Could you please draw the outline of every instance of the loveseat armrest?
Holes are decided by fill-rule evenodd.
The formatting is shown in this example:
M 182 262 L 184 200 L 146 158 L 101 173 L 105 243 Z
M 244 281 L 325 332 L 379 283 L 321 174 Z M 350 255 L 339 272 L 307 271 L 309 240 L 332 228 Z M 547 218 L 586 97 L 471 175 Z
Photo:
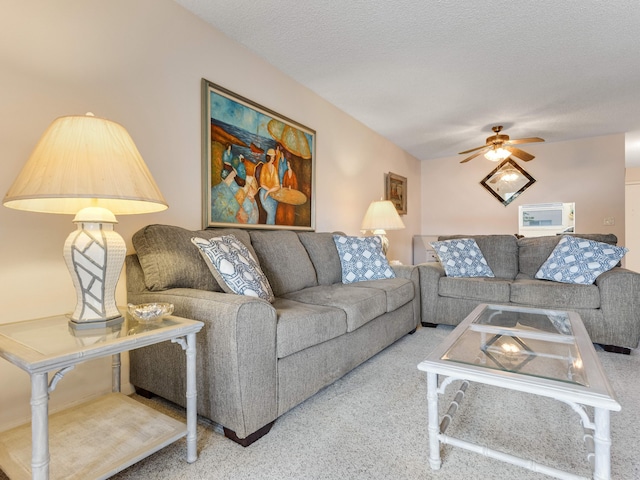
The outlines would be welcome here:
M 640 340 L 640 273 L 618 267 L 616 267 L 598 276 L 595 282 L 600 291 L 601 309 L 608 329 L 607 336 L 611 338 L 609 344 L 627 348 L 636 348 Z M 626 344 L 620 344 L 620 338 L 625 339 Z
M 446 275 L 443 266 L 438 262 L 430 262 L 417 265 L 419 273 L 419 279 L 421 295 L 421 321 L 423 324 L 428 323 L 436 323 L 436 312 L 440 278 Z
M 243 439 L 277 419 L 276 334 L 277 317 L 275 308 L 265 300 L 246 296 L 184 288 L 177 288 L 159 292 L 128 292 L 128 301 L 135 303 L 158 302 L 169 302 L 175 304 L 174 315 L 204 322 L 203 330 L 197 337 L 197 359 L 198 413 L 234 431 L 238 438 Z M 176 354 L 175 347 L 166 342 L 131 352 L 131 382 L 136 386 L 152 392 L 184 406 L 184 370 L 181 366 L 181 356 Z

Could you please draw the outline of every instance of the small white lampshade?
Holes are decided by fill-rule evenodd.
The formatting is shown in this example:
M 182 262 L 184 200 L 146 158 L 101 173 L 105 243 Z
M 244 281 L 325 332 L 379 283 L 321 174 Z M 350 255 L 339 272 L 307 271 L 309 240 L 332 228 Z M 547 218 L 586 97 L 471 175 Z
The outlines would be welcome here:
M 56 119 L 44 133 L 27 162 L 5 196 L 2 204 L 15 209 L 47 213 L 74 214 L 86 207 L 103 207 L 118 215 L 156 212 L 167 209 L 167 204 L 130 136 L 122 126 L 114 122 L 87 114 L 83 116 L 67 116 Z
M 386 235 L 386 230 L 393 230 L 404 229 L 405 227 L 393 203 L 388 200 L 382 200 L 378 201 L 373 201 L 369 206 L 361 225 L 361 230 L 365 231 L 369 230 L 380 237 L 382 244 L 382 250 L 386 255 L 389 245 L 389 241 Z
M 379 201 L 373 201 L 369 206 L 361 225 L 361 230 L 386 230 L 393 230 L 404 229 L 405 226 L 394 205 L 390 200 L 381 200 Z
M 101 326 L 108 322 L 122 320 L 115 299 L 115 290 L 123 265 L 126 252 L 125 241 L 112 229 L 117 220 L 114 214 L 134 214 L 161 211 L 169 208 L 128 132 L 119 124 L 88 114 L 84 116 L 67 116 L 56 119 L 44 133 L 25 165 L 5 196 L 2 204 L 14 209 L 56 214 L 76 214 L 77 230 L 71 233 L 65 243 L 63 254 L 76 290 L 77 304 L 70 318 L 75 327 Z

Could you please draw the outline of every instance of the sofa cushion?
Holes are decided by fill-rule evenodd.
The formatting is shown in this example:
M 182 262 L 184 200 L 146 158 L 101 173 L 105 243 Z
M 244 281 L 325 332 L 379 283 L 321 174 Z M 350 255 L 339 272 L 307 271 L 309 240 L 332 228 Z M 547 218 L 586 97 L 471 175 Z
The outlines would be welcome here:
M 225 292 L 256 297 L 273 302 L 274 296 L 268 281 L 257 262 L 247 248 L 233 235 L 225 235 L 207 240 L 197 237 L 192 237 L 192 243 L 198 247 L 202 256 L 214 277 Z
M 336 246 L 333 237 L 334 233 L 326 232 L 299 232 L 298 236 L 307 251 L 316 271 L 317 281 L 319 285 L 329 285 L 340 282 L 342 278 L 342 269 Z
M 307 348 L 335 338 L 346 333 L 347 329 L 346 313 L 341 309 L 332 307 L 302 303 L 282 298 L 277 298 L 272 305 L 276 308 L 278 318 L 277 323 L 277 358 L 282 358 Z
M 384 291 L 386 296 L 386 311 L 389 312 L 393 311 L 413 300 L 415 296 L 414 284 L 411 280 L 404 278 L 391 278 L 393 279 L 374 280 L 363 282 L 357 282 L 350 285 L 357 287 L 375 288 Z
M 541 237 L 527 237 L 518 239 L 517 242 L 519 253 L 519 273 L 517 278 L 526 278 L 533 279 L 542 265 L 548 258 L 559 242 L 562 236 L 543 236 Z M 612 234 L 579 234 L 578 237 L 605 243 L 616 245 L 617 241 L 617 237 Z
M 342 283 L 347 284 L 378 279 L 395 278 L 395 273 L 389 265 L 386 257 L 382 250 L 382 242 L 379 236 L 358 237 L 339 235 L 333 235 L 334 240 L 338 253 L 342 271 Z
M 290 292 L 317 285 L 316 272 L 306 250 L 295 232 L 282 230 L 280 231 L 251 231 L 250 235 L 252 244 L 256 252 L 260 265 L 270 282 L 274 295 L 278 297 Z
M 525 279 L 517 279 L 511 283 L 511 295 L 510 299 L 512 303 L 537 307 L 556 309 L 594 309 L 601 307 L 600 292 L 597 286 L 593 285 L 583 285 L 558 283 L 545 280 Z
M 432 242 L 430 242 L 441 263 L 448 277 L 494 277 L 493 273 L 477 244 L 475 240 L 471 238 L 456 239 Z
M 191 237 L 198 237 L 207 239 L 227 234 L 233 234 L 244 244 L 255 257 L 248 232 L 240 229 L 215 229 L 192 231 L 177 226 L 161 225 L 149 225 L 136 232 L 132 238 L 132 243 L 137 255 L 144 274 L 144 281 L 148 290 L 159 291 L 171 288 L 189 288 L 213 291 L 222 291 L 202 257 L 197 247 L 191 243 Z
M 351 285 L 335 284 L 327 286 L 317 286 L 286 294 L 284 298 L 303 303 L 328 306 L 342 309 L 346 313 L 347 323 L 347 331 L 351 332 L 370 321 L 387 312 L 387 305 L 386 296 L 378 289 Z
M 502 303 L 509 302 L 510 296 L 510 280 L 491 278 L 462 278 L 440 277 L 438 287 L 438 296 L 455 298 L 479 300 L 485 302 Z
M 535 278 L 550 280 L 563 283 L 569 283 L 589 285 L 593 284 L 599 275 L 615 267 L 627 252 L 627 248 L 614 246 L 609 244 L 572 236 L 563 236 L 549 257 L 536 273 Z
M 460 238 L 473 238 L 482 252 L 488 264 L 496 278 L 509 279 L 514 279 L 518 272 L 518 248 L 516 236 L 510 235 L 454 235 L 452 236 L 440 236 L 438 240 L 444 240 Z

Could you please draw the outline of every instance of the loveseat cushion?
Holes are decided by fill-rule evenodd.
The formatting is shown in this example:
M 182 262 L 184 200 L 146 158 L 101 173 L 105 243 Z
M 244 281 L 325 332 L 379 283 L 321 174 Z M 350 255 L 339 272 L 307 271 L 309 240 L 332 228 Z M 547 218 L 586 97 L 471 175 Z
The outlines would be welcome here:
M 439 279 L 438 290 L 438 295 L 444 297 L 479 300 L 485 302 L 500 303 L 509 302 L 510 296 L 510 285 L 511 281 L 503 279 L 493 278 L 454 278 L 445 276 Z
M 538 279 L 543 279 L 566 283 L 592 285 L 598 276 L 616 266 L 628 251 L 626 247 L 619 247 L 609 244 L 572 236 L 563 236 L 549 257 L 543 264 L 535 276 Z
M 341 264 L 333 237 L 334 233 L 326 232 L 299 232 L 298 236 L 305 248 L 315 268 L 317 277 L 317 281 L 319 285 L 329 285 L 341 282 L 342 276 Z
M 357 282 L 349 285 L 356 287 L 374 288 L 384 291 L 386 296 L 386 311 L 391 312 L 408 303 L 414 299 L 415 294 L 414 287 L 414 283 L 408 278 L 396 278 L 380 280 L 373 280 L 365 282 Z
M 335 338 L 346 333 L 347 329 L 346 313 L 341 309 L 332 307 L 302 303 L 282 298 L 277 298 L 272 305 L 276 308 L 278 318 L 277 323 L 277 357 L 282 358 L 307 348 Z
M 144 281 L 147 288 L 152 291 L 160 291 L 172 288 L 189 288 L 213 291 L 223 291 L 214 278 L 196 246 L 191 243 L 191 237 L 197 237 L 208 239 L 222 235 L 233 234 L 242 242 L 256 258 L 248 232 L 240 229 L 213 229 L 194 231 L 175 226 L 155 224 L 144 227 L 133 235 L 132 242 L 144 274 Z
M 379 289 L 360 286 L 336 284 L 326 286 L 317 286 L 286 294 L 283 298 L 303 303 L 328 306 L 342 309 L 346 313 L 347 325 L 347 331 L 351 332 L 388 311 L 386 297 Z
M 439 236 L 437 240 L 444 240 L 464 238 L 473 238 L 476 242 L 496 278 L 509 279 L 514 279 L 518 272 L 518 248 L 517 239 L 512 235 L 451 235 L 447 236 Z
M 512 281 L 511 288 L 511 302 L 517 304 L 554 309 L 593 309 L 600 308 L 601 301 L 599 288 L 595 285 L 588 285 L 566 284 L 543 280 L 527 279 L 523 278 Z
M 431 244 L 440 262 L 444 268 L 447 277 L 463 278 L 478 277 L 495 277 L 484 256 L 473 238 L 463 238 L 433 242 Z
M 316 272 L 306 250 L 295 231 L 251 231 L 250 235 L 252 244 L 255 250 L 261 267 L 269 280 L 273 292 L 276 297 L 305 288 L 317 285 Z
M 534 279 L 536 274 L 551 254 L 563 236 L 543 236 L 541 237 L 526 237 L 518 239 L 517 242 L 519 253 L 519 269 L 518 278 L 523 278 Z M 612 234 L 576 234 L 575 237 L 584 238 L 599 242 L 607 243 L 613 245 L 617 245 L 617 237 Z

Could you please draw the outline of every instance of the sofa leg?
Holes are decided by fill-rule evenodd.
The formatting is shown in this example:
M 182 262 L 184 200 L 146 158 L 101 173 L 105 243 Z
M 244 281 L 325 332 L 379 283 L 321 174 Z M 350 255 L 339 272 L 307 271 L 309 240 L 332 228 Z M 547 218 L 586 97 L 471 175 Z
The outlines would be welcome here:
M 417 327 L 415 328 L 409 332 L 408 333 L 409 335 L 413 335 L 417 330 Z
M 276 421 L 274 420 L 248 436 L 244 439 L 240 439 L 233 430 L 223 427 L 224 433 L 226 437 L 230 439 L 244 447 L 246 447 L 250 445 L 268 433 Z
M 421 324 L 423 327 L 432 328 L 436 328 L 437 326 L 437 324 L 428 322 L 421 322 Z
M 134 386 L 135 390 L 135 393 L 143 397 L 143 398 L 150 399 L 153 397 L 153 393 L 149 391 L 136 386 Z
M 626 355 L 630 355 L 631 351 L 631 349 L 624 347 L 620 347 L 612 345 L 601 345 L 604 350 L 608 352 L 617 353 Z

